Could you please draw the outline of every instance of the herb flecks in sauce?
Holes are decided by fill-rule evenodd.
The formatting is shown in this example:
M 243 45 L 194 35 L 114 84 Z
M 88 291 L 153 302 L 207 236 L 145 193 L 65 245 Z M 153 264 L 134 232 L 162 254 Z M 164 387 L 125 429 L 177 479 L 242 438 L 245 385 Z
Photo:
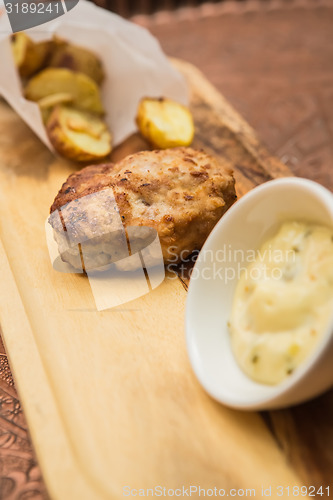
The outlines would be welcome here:
M 308 358 L 328 326 L 333 311 L 333 234 L 330 228 L 297 222 L 288 222 L 283 224 L 276 235 L 264 244 L 257 254 L 256 260 L 249 265 L 242 275 L 236 289 L 230 321 L 231 340 L 233 351 L 239 365 L 248 376 L 259 382 L 267 384 L 276 384 L 288 377 Z

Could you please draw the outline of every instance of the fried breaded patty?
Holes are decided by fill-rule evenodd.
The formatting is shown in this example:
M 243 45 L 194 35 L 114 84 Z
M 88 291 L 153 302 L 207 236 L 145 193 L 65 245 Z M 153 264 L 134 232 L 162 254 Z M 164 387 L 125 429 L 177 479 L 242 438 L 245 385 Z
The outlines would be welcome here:
M 208 235 L 216 223 L 236 199 L 234 178 L 230 164 L 226 161 L 218 160 L 204 152 L 188 148 L 175 148 L 166 150 L 146 151 L 131 155 L 116 164 L 96 165 L 84 168 L 79 172 L 71 175 L 63 185 L 51 206 L 50 222 L 53 228 L 62 258 L 77 268 L 82 267 L 78 244 L 84 244 L 84 268 L 97 268 L 123 258 L 123 226 L 127 229 L 134 226 L 142 228 L 137 238 L 144 242 L 152 236 L 148 228 L 156 229 L 161 245 L 164 262 L 178 262 L 202 246 Z

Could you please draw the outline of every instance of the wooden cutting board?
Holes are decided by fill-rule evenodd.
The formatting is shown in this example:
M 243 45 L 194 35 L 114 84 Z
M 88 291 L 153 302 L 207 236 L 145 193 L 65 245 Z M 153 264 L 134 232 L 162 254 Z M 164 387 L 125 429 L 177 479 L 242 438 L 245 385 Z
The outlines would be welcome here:
M 96 310 L 88 280 L 80 275 L 57 273 L 51 266 L 47 250 L 44 227 L 50 205 L 61 184 L 76 167 L 72 164 L 54 157 L 5 103 L 0 102 L 0 271 L 0 319 L 4 340 L 37 455 L 51 498 L 58 500 L 97 500 L 122 498 L 126 486 L 138 489 L 159 486 L 171 488 L 194 485 L 207 488 L 255 488 L 257 496 L 261 497 L 261 486 L 272 487 L 271 498 L 278 498 L 276 487 L 300 484 L 300 479 L 290 467 L 284 454 L 259 414 L 234 411 L 216 403 L 203 390 L 193 375 L 186 353 L 184 330 L 184 310 L 186 298 L 186 283 L 179 280 L 168 280 L 146 296 L 113 309 L 100 312 Z M 217 156 L 226 156 L 234 163 L 238 195 L 242 195 L 256 185 L 276 177 L 290 175 L 289 170 L 260 145 L 253 131 L 196 69 L 187 63 L 173 61 L 188 79 L 192 93 L 191 105 L 196 125 L 195 147 L 201 147 Z M 114 152 L 115 160 L 147 146 L 138 136 L 134 136 Z

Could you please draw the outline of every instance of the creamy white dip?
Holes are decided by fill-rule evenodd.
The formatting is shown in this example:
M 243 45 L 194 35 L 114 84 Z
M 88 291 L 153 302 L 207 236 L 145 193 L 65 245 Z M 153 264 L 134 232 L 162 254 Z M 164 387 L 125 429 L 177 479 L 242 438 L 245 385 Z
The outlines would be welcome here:
M 264 384 L 276 384 L 284 380 L 310 355 L 329 323 L 333 310 L 333 230 L 326 227 L 297 222 L 287 222 L 282 225 L 276 235 L 264 244 L 257 254 L 255 259 L 242 274 L 236 288 L 230 320 L 230 326 L 232 348 L 237 361 L 244 372 L 253 379 Z

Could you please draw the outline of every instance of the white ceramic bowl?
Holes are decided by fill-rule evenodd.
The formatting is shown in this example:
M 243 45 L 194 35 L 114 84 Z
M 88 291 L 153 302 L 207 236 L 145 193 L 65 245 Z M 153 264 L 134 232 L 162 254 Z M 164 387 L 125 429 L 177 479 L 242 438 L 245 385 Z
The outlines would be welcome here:
M 246 376 L 237 365 L 231 349 L 227 324 L 230 314 L 237 279 L 226 279 L 225 270 L 231 277 L 233 268 L 237 276 L 238 266 L 242 263 L 237 259 L 228 259 L 229 250 L 235 258 L 240 253 L 233 250 L 241 250 L 246 254 L 249 249 L 257 250 L 278 228 L 286 220 L 299 220 L 333 226 L 333 194 L 318 184 L 308 180 L 299 178 L 285 178 L 268 182 L 254 189 L 237 202 L 223 217 L 216 226 L 207 240 L 194 267 L 189 289 L 186 308 L 186 324 L 187 346 L 191 364 L 198 379 L 207 392 L 218 401 L 232 407 L 247 410 L 260 410 L 288 406 L 304 401 L 323 392 L 333 385 L 333 313 L 331 323 L 311 355 L 289 378 L 280 384 L 273 386 L 256 383 Z

